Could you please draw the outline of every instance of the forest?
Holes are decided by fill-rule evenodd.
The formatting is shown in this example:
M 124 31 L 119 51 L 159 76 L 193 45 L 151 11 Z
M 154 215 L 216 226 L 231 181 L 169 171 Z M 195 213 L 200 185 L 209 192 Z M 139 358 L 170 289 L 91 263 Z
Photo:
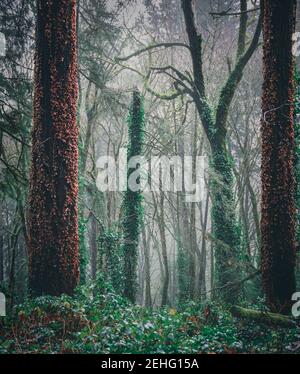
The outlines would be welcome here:
M 0 0 L 0 354 L 219 354 L 300 353 L 300 67 L 298 57 L 300 53 L 300 2 L 293 0 Z

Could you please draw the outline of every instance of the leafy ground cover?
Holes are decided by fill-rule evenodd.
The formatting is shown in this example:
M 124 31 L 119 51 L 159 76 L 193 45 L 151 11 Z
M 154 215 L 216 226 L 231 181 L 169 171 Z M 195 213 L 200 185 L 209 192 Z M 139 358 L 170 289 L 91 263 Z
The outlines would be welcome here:
M 33 300 L 29 300 L 15 308 L 13 316 L 2 321 L 0 341 L 0 353 L 161 353 L 207 353 L 211 354 L 224 353 L 300 353 L 300 327 L 290 329 L 268 326 L 254 322 L 233 318 L 229 311 L 215 303 L 198 304 L 192 303 L 176 308 L 164 308 L 152 310 L 131 304 L 108 288 L 99 290 L 97 286 L 93 285 L 79 289 L 74 297 L 63 296 L 58 298 L 50 297 L 41 297 Z

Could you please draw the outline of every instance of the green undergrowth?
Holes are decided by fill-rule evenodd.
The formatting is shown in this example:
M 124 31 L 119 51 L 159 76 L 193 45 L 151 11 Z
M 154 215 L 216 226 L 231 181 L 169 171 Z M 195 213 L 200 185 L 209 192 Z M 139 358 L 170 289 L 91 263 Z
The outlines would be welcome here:
M 13 317 L 2 319 L 0 342 L 0 353 L 150 353 L 230 353 L 300 353 L 300 333 L 298 328 L 288 329 L 279 328 L 262 325 L 233 318 L 227 309 L 215 303 L 200 304 L 190 303 L 178 308 L 167 308 L 152 310 L 131 304 L 108 288 L 105 289 L 93 285 L 81 287 L 73 298 L 66 296 L 58 297 L 41 297 L 24 303 L 15 308 Z

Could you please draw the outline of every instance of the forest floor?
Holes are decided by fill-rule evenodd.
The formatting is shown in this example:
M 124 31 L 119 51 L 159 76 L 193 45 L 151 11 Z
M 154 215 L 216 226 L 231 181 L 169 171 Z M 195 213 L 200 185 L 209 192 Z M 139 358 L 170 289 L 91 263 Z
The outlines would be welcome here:
M 213 303 L 202 305 L 191 303 L 179 308 L 163 308 L 152 310 L 130 304 L 111 290 L 100 290 L 95 286 L 86 286 L 79 289 L 75 297 L 62 296 L 58 298 L 50 297 L 43 297 L 28 301 L 15 308 L 13 317 L 2 320 L 0 327 L 0 353 L 149 353 L 207 353 L 211 354 L 224 353 L 300 353 L 300 325 L 290 328 L 282 328 L 234 318 L 226 308 Z

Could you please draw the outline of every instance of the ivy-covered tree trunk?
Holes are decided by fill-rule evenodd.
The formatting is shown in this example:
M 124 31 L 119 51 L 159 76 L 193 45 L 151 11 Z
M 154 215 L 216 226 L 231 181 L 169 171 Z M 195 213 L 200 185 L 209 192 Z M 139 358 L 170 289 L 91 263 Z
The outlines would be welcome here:
M 296 242 L 297 252 L 296 275 L 296 289 L 299 289 L 300 285 L 300 250 L 299 252 L 300 246 L 300 73 L 296 68 L 295 77 L 296 90 L 295 97 L 295 104 L 294 123 L 295 145 L 295 157 L 294 161 L 295 179 L 296 184 L 295 189 L 296 216 Z
M 181 0 L 185 22 L 193 68 L 193 84 L 195 88 L 191 94 L 196 106 L 205 132 L 211 147 L 212 157 L 211 169 L 212 175 L 212 222 L 216 268 L 215 269 L 216 280 L 214 284 L 219 290 L 220 297 L 226 302 L 231 303 L 237 299 L 238 289 L 235 285 L 236 281 L 242 277 L 238 264 L 238 257 L 240 246 L 240 237 L 234 199 L 234 177 L 231 157 L 227 147 L 227 121 L 231 104 L 237 88 L 243 76 L 243 72 L 258 44 L 261 31 L 261 15 L 259 19 L 252 39 L 246 49 L 247 18 L 244 13 L 247 9 L 247 2 L 241 1 L 241 14 L 236 62 L 221 90 L 215 116 L 212 108 L 207 99 L 203 69 L 202 42 L 202 36 L 197 29 L 193 9 L 192 0 Z
M 263 283 L 268 305 L 273 312 L 290 313 L 291 297 L 295 289 L 295 277 L 294 273 L 295 259 L 295 187 L 293 170 L 294 150 L 293 108 L 294 93 L 293 84 L 294 70 L 292 52 L 292 35 L 295 29 L 295 21 L 296 1 L 264 0 L 264 11 L 263 28 L 264 38 L 263 51 L 264 73 L 261 131 L 262 135 L 262 203 L 261 207 L 262 259 L 262 267 Z
M 118 232 L 110 229 L 101 233 L 99 240 L 99 258 L 100 272 L 103 277 L 113 288 L 118 294 L 122 294 L 123 290 L 124 283 L 123 270 L 123 262 L 122 249 L 120 245 L 120 236 Z
M 4 280 L 4 238 L 3 233 L 1 228 L 0 235 L 0 287 L 1 285 L 1 284 Z M 3 227 L 2 220 L 3 222 L 2 215 L 3 214 L 0 214 L 0 221 L 1 227 Z
M 176 219 L 177 231 L 176 229 L 177 253 L 176 263 L 178 282 L 178 302 L 181 303 L 187 302 L 189 298 L 189 267 L 188 269 L 189 261 L 189 256 L 187 255 L 187 251 L 184 245 L 187 245 L 186 234 L 185 230 L 186 226 L 184 221 L 186 215 L 185 208 L 183 205 L 183 198 L 181 192 L 177 194 L 176 201 L 176 209 L 177 215 Z
M 236 215 L 235 207 L 233 161 L 227 149 L 225 140 L 223 138 L 223 142 L 218 142 L 212 143 L 211 175 L 212 211 L 213 241 L 215 260 L 215 287 L 218 288 L 223 300 L 229 304 L 237 300 L 239 296 L 239 289 L 235 286 L 241 276 L 241 272 L 238 265 L 240 245 L 240 231 Z
M 63 293 L 72 294 L 79 277 L 77 204 L 78 186 L 78 132 L 76 118 L 78 88 L 77 80 L 76 31 L 76 0 L 37 0 L 37 11 L 34 111 L 32 142 L 32 160 L 30 182 L 29 213 L 29 286 L 33 295 L 59 295 Z
M 124 221 L 123 225 L 124 235 L 124 274 L 125 278 L 124 283 L 124 294 L 130 301 L 135 302 L 137 287 L 137 266 L 138 246 L 142 217 L 142 195 L 140 190 L 136 191 L 132 191 L 128 183 L 130 174 L 138 168 L 128 168 L 127 189 L 125 194 L 124 209 Z M 129 140 L 127 156 L 128 162 L 132 157 L 141 155 L 142 149 L 144 130 L 144 115 L 141 97 L 139 91 L 134 91 L 132 105 L 130 112 L 128 124 L 129 128 Z

